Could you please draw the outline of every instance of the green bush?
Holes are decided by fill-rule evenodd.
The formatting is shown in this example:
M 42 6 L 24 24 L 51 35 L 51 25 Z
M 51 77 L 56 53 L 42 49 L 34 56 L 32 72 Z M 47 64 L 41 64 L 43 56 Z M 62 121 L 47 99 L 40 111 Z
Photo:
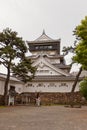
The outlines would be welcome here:
M 85 98 L 87 101 L 87 76 L 80 84 L 80 91 L 81 93 Z

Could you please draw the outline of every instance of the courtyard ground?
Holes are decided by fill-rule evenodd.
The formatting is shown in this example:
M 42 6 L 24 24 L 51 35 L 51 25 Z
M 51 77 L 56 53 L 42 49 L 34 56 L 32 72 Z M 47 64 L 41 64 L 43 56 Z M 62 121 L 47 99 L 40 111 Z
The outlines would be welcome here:
M 12 107 L 1 107 L 0 110 L 0 130 L 87 130 L 87 107 L 85 106 L 84 106 L 81 108 L 67 108 L 63 106 L 43 106 L 39 107 L 31 106 L 16 106 Z

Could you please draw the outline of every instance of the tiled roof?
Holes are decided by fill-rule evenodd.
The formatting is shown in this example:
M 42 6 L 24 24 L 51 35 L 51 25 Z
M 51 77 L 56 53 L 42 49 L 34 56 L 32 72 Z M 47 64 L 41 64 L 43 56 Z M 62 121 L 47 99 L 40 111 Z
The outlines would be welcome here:
M 54 40 L 52 39 L 46 35 L 44 29 L 43 32 L 41 36 L 34 41 L 49 41 L 52 40 L 50 41 Z
M 61 81 L 74 81 L 76 77 L 71 75 L 72 76 L 35 76 L 33 80 L 31 81 L 48 81 L 46 82 L 51 81 L 58 81 L 56 82 Z M 79 80 L 77 81 L 81 81 L 83 78 L 84 77 L 79 77 Z
M 46 35 L 45 31 L 43 29 L 43 32 L 41 36 L 35 40 L 33 41 L 26 41 L 29 43 L 37 43 L 50 42 L 54 42 L 52 41 L 57 42 L 59 41 L 60 43 L 60 39 L 55 40 Z
M 65 56 L 61 55 L 53 55 L 43 54 L 43 57 L 48 57 L 50 59 L 54 59 L 63 58 Z M 41 55 L 39 54 L 35 55 L 28 56 L 28 58 L 35 59 L 39 58 Z
M 10 76 L 10 81 L 21 82 L 20 80 L 12 76 Z M 1 79 L 5 80 L 6 78 L 6 74 L 0 73 L 0 79 Z
M 60 64 L 52 64 L 55 66 L 59 68 L 70 68 L 70 65 Z

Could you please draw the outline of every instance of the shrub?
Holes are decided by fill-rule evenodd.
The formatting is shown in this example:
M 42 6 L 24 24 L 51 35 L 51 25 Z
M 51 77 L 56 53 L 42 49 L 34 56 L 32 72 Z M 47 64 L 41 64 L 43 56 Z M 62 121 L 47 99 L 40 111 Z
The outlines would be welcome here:
M 80 91 L 81 93 L 85 98 L 87 101 L 87 76 L 80 84 Z

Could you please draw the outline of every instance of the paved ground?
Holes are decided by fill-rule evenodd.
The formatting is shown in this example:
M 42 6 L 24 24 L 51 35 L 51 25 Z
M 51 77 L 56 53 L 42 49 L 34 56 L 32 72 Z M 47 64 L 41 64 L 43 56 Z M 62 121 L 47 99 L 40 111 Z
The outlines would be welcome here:
M 87 107 L 77 108 L 67 108 L 63 106 L 43 106 L 39 107 L 21 106 L 18 106 L 14 107 L 0 108 L 0 130 L 87 130 Z

